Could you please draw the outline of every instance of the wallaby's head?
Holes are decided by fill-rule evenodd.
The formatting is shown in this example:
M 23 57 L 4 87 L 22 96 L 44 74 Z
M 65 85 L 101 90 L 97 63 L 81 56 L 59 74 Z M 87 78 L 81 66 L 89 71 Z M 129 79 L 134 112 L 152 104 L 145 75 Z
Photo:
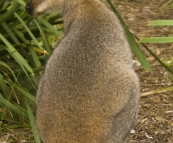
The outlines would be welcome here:
M 40 15 L 46 13 L 50 13 L 56 11 L 61 11 L 62 7 L 63 9 L 63 4 L 65 0 L 31 0 L 27 5 L 26 3 L 26 8 L 25 6 L 27 12 L 32 15 Z
M 72 7 L 77 4 L 82 2 L 83 1 L 85 0 L 31 0 L 27 5 L 26 3 L 26 8 L 25 6 L 27 12 L 31 15 L 40 15 L 46 13 L 58 12 L 62 12 L 66 8 Z

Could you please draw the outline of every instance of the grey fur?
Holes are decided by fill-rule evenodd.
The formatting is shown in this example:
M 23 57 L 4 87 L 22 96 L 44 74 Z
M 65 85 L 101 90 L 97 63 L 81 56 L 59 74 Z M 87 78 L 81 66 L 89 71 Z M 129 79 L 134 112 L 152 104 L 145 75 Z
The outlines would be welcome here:
M 117 18 L 104 4 L 97 0 L 50 0 L 46 3 L 48 7 L 40 11 L 36 11 L 40 4 L 44 2 L 43 0 L 34 0 L 28 5 L 32 6 L 31 14 L 35 15 L 59 10 L 58 11 L 62 13 L 66 32 L 65 36 L 56 48 L 48 61 L 43 75 L 40 81 L 37 96 L 37 106 L 36 123 L 38 127 L 41 138 L 44 143 L 125 143 L 129 134 L 135 123 L 137 117 L 139 100 L 139 83 L 138 78 L 133 69 L 133 64 L 131 56 L 131 51 L 125 35 L 120 23 Z

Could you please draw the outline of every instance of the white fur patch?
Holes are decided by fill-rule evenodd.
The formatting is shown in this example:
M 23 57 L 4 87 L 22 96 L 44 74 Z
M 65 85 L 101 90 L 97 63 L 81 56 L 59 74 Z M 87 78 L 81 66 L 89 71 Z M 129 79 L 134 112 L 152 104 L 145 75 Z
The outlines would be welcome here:
M 43 11 L 49 7 L 49 1 L 51 0 L 44 0 L 36 9 L 36 10 L 38 13 Z

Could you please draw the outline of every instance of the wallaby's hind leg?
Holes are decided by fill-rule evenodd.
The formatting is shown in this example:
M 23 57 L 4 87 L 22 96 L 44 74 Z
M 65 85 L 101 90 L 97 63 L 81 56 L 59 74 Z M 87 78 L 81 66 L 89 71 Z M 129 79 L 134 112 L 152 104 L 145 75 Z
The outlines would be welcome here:
M 115 116 L 115 120 L 113 122 L 112 137 L 115 139 L 112 139 L 116 142 L 114 143 L 125 143 L 127 139 L 127 138 L 129 135 L 131 130 L 135 124 L 138 112 L 138 107 L 134 101 L 134 100 L 129 101 L 129 103 L 125 105 L 125 107 L 119 112 L 121 113 L 117 113 L 119 114 Z M 133 110 L 129 107 L 133 107 L 131 106 L 135 106 Z M 130 97 L 131 98 L 133 95 Z M 124 124 L 127 123 L 126 125 Z M 122 126 L 123 125 L 125 126 Z

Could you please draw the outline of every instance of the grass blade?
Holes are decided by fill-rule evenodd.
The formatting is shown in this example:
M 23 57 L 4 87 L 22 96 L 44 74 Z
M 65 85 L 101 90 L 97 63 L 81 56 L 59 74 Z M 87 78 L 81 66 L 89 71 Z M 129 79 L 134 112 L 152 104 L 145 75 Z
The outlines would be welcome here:
M 52 51 L 47 38 L 43 30 L 42 29 L 41 24 L 40 26 L 39 21 L 35 20 L 34 21 L 35 25 L 36 24 L 40 31 L 41 35 L 43 39 L 43 42 L 45 46 L 45 49 L 48 51 L 49 55 L 44 56 L 46 57 L 45 60 L 47 61 L 52 52 Z
M 10 71 L 13 76 L 13 77 L 17 83 L 17 79 L 13 71 L 7 64 L 2 61 L 0 61 L 0 65 L 4 66 L 5 67 Z
M 20 17 L 17 13 L 14 12 L 14 14 L 25 28 L 26 30 L 33 40 L 38 47 L 43 50 L 43 48 L 39 43 L 33 34 L 25 23 Z
M 2 7 L 5 1 L 6 0 L 1 0 L 0 3 L 0 9 Z
M 26 101 L 28 100 L 25 100 L 27 111 L 30 123 L 33 134 L 34 135 L 35 143 L 41 143 L 37 129 L 35 123 L 35 118 L 33 114 L 32 110 L 28 102 Z
M 52 25 L 41 17 L 38 18 L 38 19 L 42 25 L 43 25 L 49 29 L 56 35 L 58 35 L 61 40 L 63 37 L 62 33 L 59 31 Z
M 3 78 L 3 77 L 0 73 L 0 82 L 1 90 L 2 90 L 4 94 L 6 99 L 9 100 L 11 100 L 10 97 L 11 94 L 8 89 L 5 81 Z
M 1 24 L 6 21 L 10 19 L 10 17 L 11 19 L 14 13 L 20 6 L 20 4 L 18 3 L 14 3 L 12 7 L 5 13 L 2 15 L 1 14 L 0 23 Z
M 6 23 L 7 22 L 4 22 L 1 24 L 3 28 L 11 38 L 15 43 L 15 44 L 19 45 L 21 43 L 19 41 L 12 31 Z
M 0 94 L 0 104 L 6 107 L 12 111 L 25 118 L 25 119 L 29 119 L 28 118 L 27 114 L 20 110 L 15 106 L 7 100 Z
M 143 53 L 136 42 L 133 36 L 129 30 L 125 23 L 116 9 L 113 5 L 110 0 L 107 0 L 111 7 L 113 11 L 117 16 L 121 23 L 121 24 L 125 31 L 129 41 L 129 44 L 133 52 L 136 56 L 137 57 L 141 64 L 144 68 L 145 69 L 150 71 L 151 72 L 152 70 L 147 60 L 146 59 L 145 55 Z
M 140 39 L 140 41 L 138 42 L 145 43 L 172 43 L 173 41 L 173 37 L 153 37 L 151 38 L 144 38 Z
M 167 71 L 173 74 L 173 71 L 165 64 L 155 55 L 157 54 L 155 54 L 143 43 L 141 43 L 146 50 L 160 63 Z M 137 37 L 135 38 L 138 40 L 139 40 Z
M 22 65 L 30 72 L 33 74 L 34 74 L 32 69 L 26 61 L 18 52 L 19 51 L 15 51 L 17 50 L 10 44 L 12 43 L 8 43 L 10 42 L 0 33 L 0 38 L 7 46 L 8 47 L 7 50 L 16 61 L 17 62 Z
M 148 26 L 173 26 L 173 20 L 155 20 L 153 21 L 149 21 Z
M 22 88 L 19 86 L 15 84 L 12 86 L 19 91 L 21 93 L 28 99 L 31 100 L 35 105 L 35 99 L 36 101 L 35 97 L 36 96 L 34 96 L 27 91 Z

